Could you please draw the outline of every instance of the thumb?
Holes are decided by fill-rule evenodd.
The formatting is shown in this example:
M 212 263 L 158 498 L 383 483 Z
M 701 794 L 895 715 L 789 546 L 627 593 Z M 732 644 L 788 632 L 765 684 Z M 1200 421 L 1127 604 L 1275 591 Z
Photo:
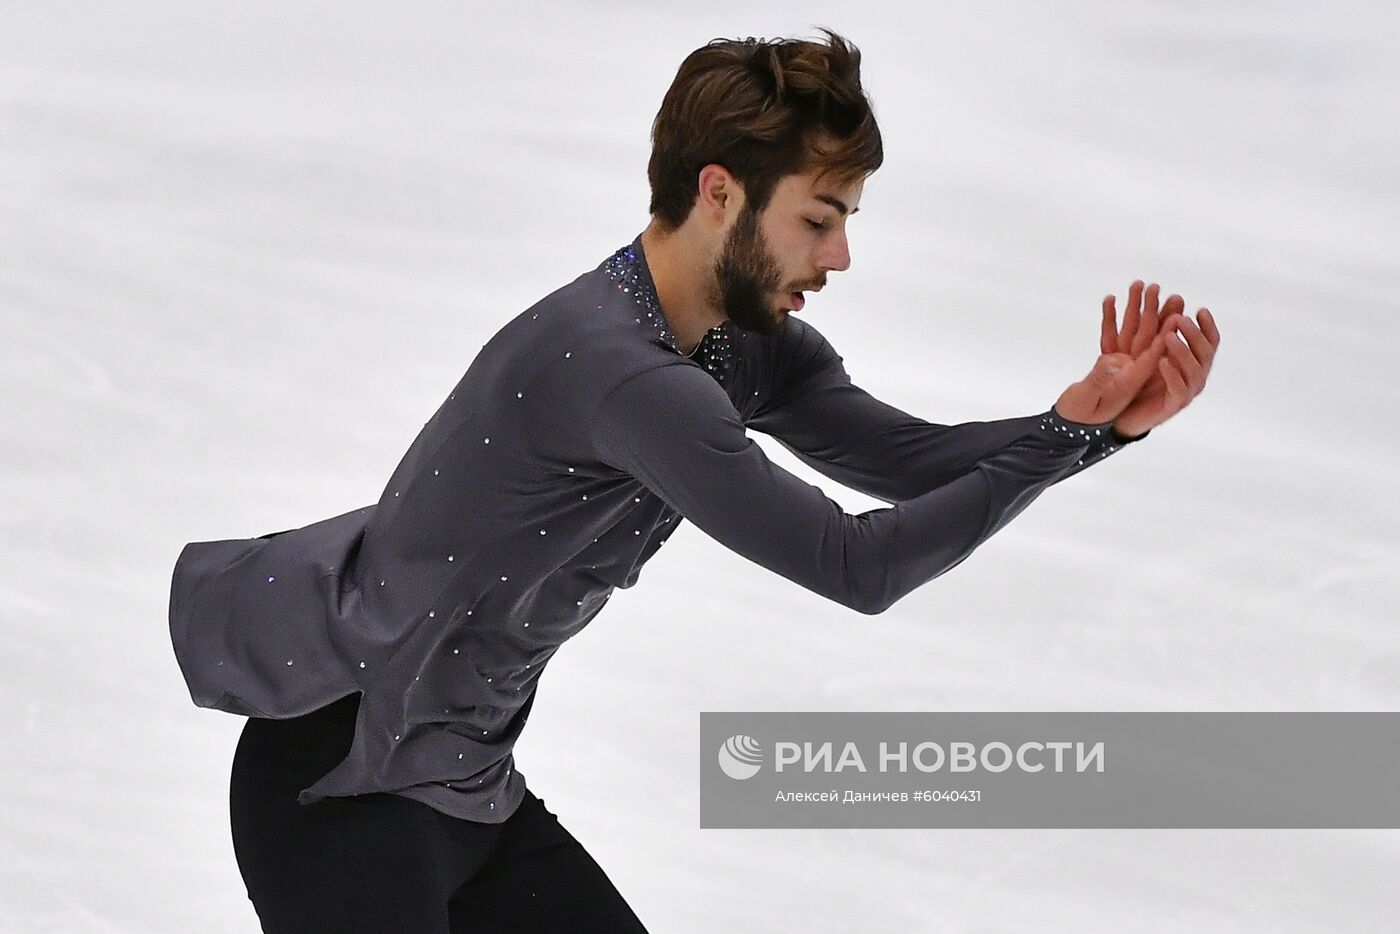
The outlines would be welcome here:
M 1158 360 L 1162 358 L 1165 351 L 1165 334 L 1159 333 L 1148 347 L 1135 358 L 1124 355 L 1118 355 L 1127 358 L 1127 365 L 1119 368 L 1113 378 L 1121 384 L 1121 389 L 1131 395 L 1135 395 L 1156 372 Z
M 1099 356 L 1085 380 L 1098 388 L 1106 388 L 1112 384 L 1119 373 L 1131 364 L 1131 358 L 1128 354 L 1116 353 L 1107 353 Z

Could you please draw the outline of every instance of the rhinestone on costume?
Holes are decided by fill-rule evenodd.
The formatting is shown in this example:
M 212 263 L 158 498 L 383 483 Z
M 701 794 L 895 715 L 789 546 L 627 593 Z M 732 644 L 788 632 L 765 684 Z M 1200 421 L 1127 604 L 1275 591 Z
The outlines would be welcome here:
M 604 272 L 624 293 L 628 293 L 646 313 L 647 323 L 656 331 L 655 338 L 679 354 L 685 356 L 678 347 L 675 336 L 667 321 L 642 257 L 629 244 L 618 249 L 604 264 Z M 726 382 L 730 363 L 730 322 L 723 322 L 706 332 L 699 345 L 705 348 L 703 367 L 722 385 Z M 638 317 L 636 321 L 642 324 L 642 318 Z

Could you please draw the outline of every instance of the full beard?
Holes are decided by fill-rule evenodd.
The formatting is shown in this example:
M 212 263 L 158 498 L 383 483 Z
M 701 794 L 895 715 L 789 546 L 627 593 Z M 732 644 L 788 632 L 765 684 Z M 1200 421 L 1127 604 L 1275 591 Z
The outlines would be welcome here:
M 762 239 L 758 224 L 758 215 L 745 207 L 736 221 L 716 262 L 711 287 L 711 299 L 740 329 L 765 334 L 775 333 L 786 321 L 786 315 L 772 306 L 771 299 L 781 284 L 780 273 Z

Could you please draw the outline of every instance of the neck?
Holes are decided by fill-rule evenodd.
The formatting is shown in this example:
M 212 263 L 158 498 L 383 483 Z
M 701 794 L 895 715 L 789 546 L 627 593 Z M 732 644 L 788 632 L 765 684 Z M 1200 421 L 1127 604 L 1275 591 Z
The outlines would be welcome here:
M 710 303 L 713 275 L 711 246 L 699 238 L 689 225 L 663 233 L 654 219 L 641 234 L 641 243 L 662 310 L 674 334 L 680 351 L 687 355 L 694 352 L 707 331 L 726 320 L 721 311 Z

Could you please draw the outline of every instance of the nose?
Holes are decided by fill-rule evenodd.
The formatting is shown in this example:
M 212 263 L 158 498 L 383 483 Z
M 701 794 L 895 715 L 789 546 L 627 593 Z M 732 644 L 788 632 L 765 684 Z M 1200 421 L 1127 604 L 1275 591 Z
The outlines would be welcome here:
M 849 268 L 851 262 L 847 235 L 844 229 L 837 232 L 836 236 L 829 238 L 819 259 L 819 264 L 823 270 L 844 271 Z

